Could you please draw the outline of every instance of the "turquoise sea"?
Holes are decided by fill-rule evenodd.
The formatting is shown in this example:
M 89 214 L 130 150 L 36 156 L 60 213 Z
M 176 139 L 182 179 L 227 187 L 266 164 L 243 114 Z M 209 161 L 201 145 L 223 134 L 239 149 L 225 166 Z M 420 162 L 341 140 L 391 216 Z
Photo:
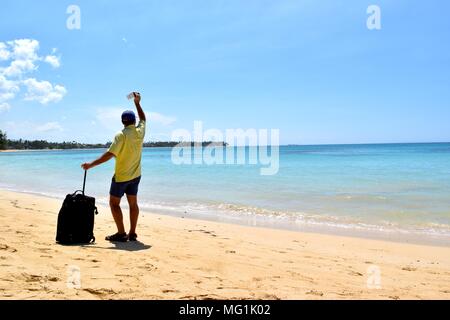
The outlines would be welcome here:
M 450 244 L 450 143 L 424 144 L 319 145 L 313 146 L 280 146 L 279 173 L 271 176 L 260 175 L 260 165 L 208 165 L 204 164 L 176 165 L 171 161 L 171 148 L 148 148 L 143 150 L 142 169 L 143 173 L 139 193 L 141 208 L 155 213 L 264 226 L 385 238 L 416 242 L 429 241 Z M 83 175 L 80 164 L 94 159 L 106 150 L 34 151 L 0 153 L 0 188 L 17 191 L 35 193 L 62 199 L 68 193 L 81 188 Z M 88 171 L 86 192 L 106 205 L 114 161 Z

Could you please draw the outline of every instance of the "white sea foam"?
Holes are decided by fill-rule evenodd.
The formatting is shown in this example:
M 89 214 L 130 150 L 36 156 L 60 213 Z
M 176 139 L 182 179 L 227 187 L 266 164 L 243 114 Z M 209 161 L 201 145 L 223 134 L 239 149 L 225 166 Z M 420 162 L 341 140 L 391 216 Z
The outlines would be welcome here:
M 445 224 L 430 223 L 428 224 L 404 226 L 390 222 L 379 224 L 371 224 L 347 217 L 339 217 L 328 215 L 315 215 L 302 212 L 279 211 L 262 208 L 225 203 L 209 204 L 191 202 L 182 204 L 174 202 L 170 203 L 161 201 L 140 201 L 141 210 L 152 213 L 165 214 L 175 216 L 228 222 L 256 226 L 280 228 L 294 230 L 343 234 L 345 235 L 370 236 L 378 238 L 404 239 L 413 240 L 421 238 L 425 243 L 432 239 L 439 244 L 450 244 L 450 227 Z M 25 193 L 54 198 L 62 200 L 66 195 L 57 193 L 13 188 L 0 185 L 2 189 L 15 192 Z M 109 201 L 108 197 L 97 197 L 97 203 L 107 207 Z M 123 206 L 127 209 L 127 203 L 123 200 Z

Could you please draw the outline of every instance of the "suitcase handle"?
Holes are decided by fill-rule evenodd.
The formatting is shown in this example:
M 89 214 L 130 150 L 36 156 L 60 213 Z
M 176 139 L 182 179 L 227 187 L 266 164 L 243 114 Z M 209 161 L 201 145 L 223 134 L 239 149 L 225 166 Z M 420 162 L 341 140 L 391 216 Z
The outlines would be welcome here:
M 85 170 L 84 173 L 83 187 L 82 192 L 84 196 L 85 194 L 85 186 L 86 180 L 87 170 Z
M 85 194 L 85 187 L 87 172 L 87 170 L 85 170 L 84 173 L 83 188 L 82 190 L 77 190 L 71 195 L 74 196 L 77 192 L 81 192 L 84 196 Z
M 83 191 L 81 190 L 76 190 L 73 194 L 72 192 L 72 196 L 74 196 L 79 192 L 83 194 L 84 195 Z

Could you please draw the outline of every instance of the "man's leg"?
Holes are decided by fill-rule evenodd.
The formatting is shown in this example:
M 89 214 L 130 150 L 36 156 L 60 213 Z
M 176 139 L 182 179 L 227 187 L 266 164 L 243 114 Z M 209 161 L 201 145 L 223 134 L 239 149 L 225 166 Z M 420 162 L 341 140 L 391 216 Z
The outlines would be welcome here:
M 137 202 L 137 196 L 135 195 L 127 195 L 127 199 L 129 204 L 130 212 L 130 229 L 129 234 L 135 234 L 136 232 L 136 228 L 138 220 L 139 214 L 139 208 Z
M 122 234 L 125 233 L 125 228 L 123 222 L 123 216 L 122 211 L 120 205 L 121 198 L 110 195 L 110 206 L 112 214 L 118 230 L 118 233 Z

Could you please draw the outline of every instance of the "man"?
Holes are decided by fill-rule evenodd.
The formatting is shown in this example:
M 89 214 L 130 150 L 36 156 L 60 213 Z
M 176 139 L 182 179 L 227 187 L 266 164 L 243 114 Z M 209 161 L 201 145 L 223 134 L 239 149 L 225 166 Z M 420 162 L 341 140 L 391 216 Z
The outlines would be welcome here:
M 115 173 L 112 179 L 110 190 L 110 206 L 112 214 L 118 230 L 115 234 L 106 237 L 105 239 L 111 241 L 119 241 L 124 242 L 128 240 L 133 241 L 137 239 L 136 229 L 139 213 L 139 208 L 137 202 L 138 187 L 141 176 L 141 158 L 143 142 L 145 134 L 145 129 L 146 117 L 140 105 L 141 98 L 139 93 L 134 93 L 134 101 L 139 118 L 139 122 L 136 127 L 136 117 L 133 111 L 124 111 L 121 116 L 124 129 L 116 135 L 113 142 L 108 150 L 99 158 L 93 162 L 81 164 L 81 167 L 86 170 L 103 163 L 114 157 L 116 158 L 115 167 Z M 126 195 L 130 210 L 130 229 L 128 235 L 125 230 L 120 202 L 124 194 Z

